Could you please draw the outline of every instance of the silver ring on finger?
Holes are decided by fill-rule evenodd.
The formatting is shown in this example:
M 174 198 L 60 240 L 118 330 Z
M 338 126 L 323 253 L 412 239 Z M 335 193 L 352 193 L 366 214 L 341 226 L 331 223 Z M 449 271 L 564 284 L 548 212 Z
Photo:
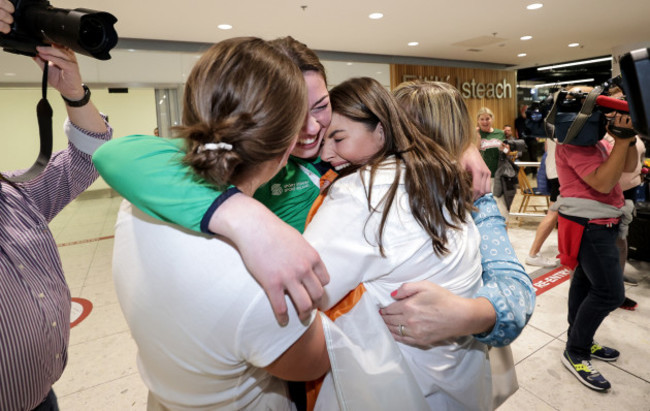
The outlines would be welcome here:
M 405 326 L 401 324 L 398 327 L 400 336 L 404 337 L 405 335 L 405 331 L 404 333 Z

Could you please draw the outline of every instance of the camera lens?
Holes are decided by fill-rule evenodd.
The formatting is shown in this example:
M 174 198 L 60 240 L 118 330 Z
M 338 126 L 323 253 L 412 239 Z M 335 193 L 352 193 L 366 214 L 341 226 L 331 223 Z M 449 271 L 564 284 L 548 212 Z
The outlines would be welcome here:
M 79 35 L 79 43 L 86 49 L 92 52 L 102 47 L 106 40 L 107 36 L 104 28 L 105 26 L 102 21 L 91 16 L 85 16 L 81 21 Z

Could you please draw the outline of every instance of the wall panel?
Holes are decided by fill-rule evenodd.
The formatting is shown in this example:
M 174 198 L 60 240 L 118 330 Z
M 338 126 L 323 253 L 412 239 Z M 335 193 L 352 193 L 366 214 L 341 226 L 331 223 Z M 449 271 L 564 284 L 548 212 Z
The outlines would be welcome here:
M 506 124 L 513 125 L 517 114 L 516 71 L 429 66 L 397 64 L 391 64 L 390 71 L 390 80 L 391 88 L 395 88 L 399 84 L 404 81 L 420 79 L 434 81 L 445 81 L 457 87 L 463 95 L 471 116 L 475 120 L 478 109 L 484 106 L 490 108 L 495 114 L 494 128 L 501 128 Z

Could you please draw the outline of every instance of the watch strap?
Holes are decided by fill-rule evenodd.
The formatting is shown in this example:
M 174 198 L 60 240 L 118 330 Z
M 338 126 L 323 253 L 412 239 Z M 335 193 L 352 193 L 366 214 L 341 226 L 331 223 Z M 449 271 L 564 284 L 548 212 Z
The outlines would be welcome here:
M 84 84 L 82 84 L 82 86 L 84 90 L 84 96 L 79 100 L 70 100 L 65 97 L 61 95 L 62 98 L 69 107 L 81 107 L 85 105 L 89 102 L 91 94 L 91 93 L 88 87 Z

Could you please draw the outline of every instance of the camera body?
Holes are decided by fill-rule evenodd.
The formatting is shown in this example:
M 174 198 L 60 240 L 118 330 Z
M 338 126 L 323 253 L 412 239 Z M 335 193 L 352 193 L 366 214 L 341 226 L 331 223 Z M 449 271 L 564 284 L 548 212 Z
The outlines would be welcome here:
M 521 139 L 506 139 L 505 142 L 508 146 L 509 152 L 517 151 L 517 158 L 521 158 L 523 154 L 523 153 L 527 151 L 527 146 L 525 140 Z
M 65 46 L 78 53 L 102 60 L 110 59 L 109 51 L 117 44 L 118 36 L 113 26 L 117 20 L 114 16 L 106 12 L 80 8 L 72 10 L 52 7 L 48 0 L 11 0 L 15 7 L 14 22 L 11 32 L 5 35 L 0 34 L 0 46 L 8 52 L 30 56 L 36 56 L 36 47 L 51 44 L 57 44 Z

